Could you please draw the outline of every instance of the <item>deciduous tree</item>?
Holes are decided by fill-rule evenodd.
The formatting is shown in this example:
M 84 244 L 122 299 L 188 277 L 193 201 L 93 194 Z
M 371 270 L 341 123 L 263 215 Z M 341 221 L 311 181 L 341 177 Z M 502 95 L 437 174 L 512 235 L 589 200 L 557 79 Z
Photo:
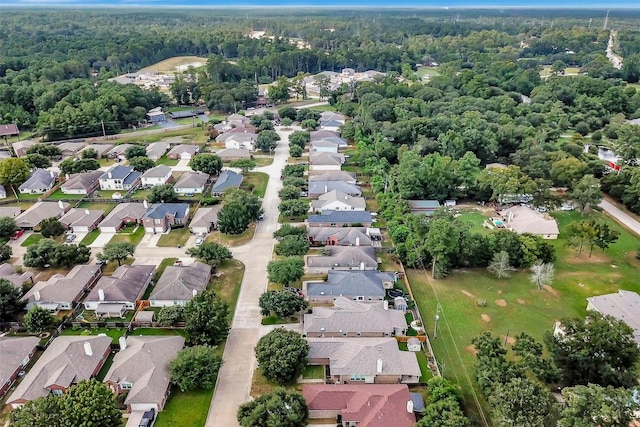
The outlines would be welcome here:
M 14 233 L 18 228 L 16 224 L 14 219 L 10 217 L 0 217 L 0 237 L 6 239 L 12 237 Z
M 16 158 L 8 158 L 0 161 L 0 184 L 11 187 L 17 199 L 17 195 L 14 188 L 25 182 L 29 176 L 30 172 L 29 168 L 23 160 Z
M 307 230 L 304 227 L 294 226 L 286 223 L 281 225 L 280 229 L 273 233 L 274 238 L 280 241 L 287 236 L 300 236 L 306 238 L 307 234 Z
M 510 264 L 509 258 L 509 254 L 503 250 L 499 252 L 495 253 L 493 258 L 487 269 L 492 273 L 499 279 L 509 277 L 511 273 L 514 269 Z
M 270 261 L 267 268 L 269 280 L 273 282 L 287 286 L 301 278 L 304 274 L 304 260 L 300 257 L 289 257 L 278 260 Z
M 189 164 L 193 170 L 198 171 L 212 175 L 218 175 L 223 166 L 223 163 L 220 157 L 214 154 L 203 153 L 197 155 L 192 158 Z
M 41 333 L 50 326 L 53 322 L 53 317 L 47 309 L 36 306 L 34 306 L 25 314 L 23 321 L 24 325 L 29 332 L 37 333 Z
M 252 159 L 238 159 L 231 162 L 230 165 L 232 167 L 241 169 L 242 174 L 245 174 L 256 167 L 256 162 Z
M 64 234 L 65 230 L 64 226 L 60 222 L 56 217 L 53 217 L 44 219 L 40 224 L 41 234 L 46 238 L 55 237 Z
M 308 305 L 304 298 L 287 290 L 281 290 L 279 291 L 267 291 L 260 296 L 259 305 L 263 316 L 268 316 L 272 313 L 281 318 L 285 318 L 291 316 L 300 311 L 307 308 Z
M 279 196 L 281 200 L 289 200 L 296 199 L 300 198 L 300 190 L 298 187 L 292 186 L 288 185 L 290 186 L 284 186 L 279 192 Z
M 251 221 L 251 216 L 246 206 L 238 202 L 226 202 L 218 213 L 218 226 L 221 232 L 225 234 L 234 235 L 241 234 L 246 231 Z
M 174 305 L 162 307 L 159 311 L 157 315 L 157 320 L 160 325 L 166 327 L 174 325 L 177 321 L 183 318 L 184 310 L 184 305 Z
M 263 395 L 240 406 L 237 416 L 239 424 L 243 427 L 305 427 L 307 424 L 309 413 L 305 399 L 298 391 L 281 388 L 277 388 L 271 392 Z
M 224 302 L 211 290 L 206 290 L 193 297 L 185 306 L 184 313 L 184 317 L 186 324 L 185 330 L 189 337 L 188 342 L 192 345 L 208 345 L 212 346 L 217 344 L 226 338 L 229 328 L 229 306 Z
M 178 197 L 174 190 L 174 186 L 171 184 L 164 184 L 162 185 L 158 185 L 153 187 L 150 195 L 149 196 L 149 201 L 152 203 L 169 203 L 177 201 Z
M 629 426 L 634 417 L 634 411 L 640 410 L 640 406 L 634 396 L 633 390 L 621 388 L 603 387 L 593 384 L 582 386 L 569 387 L 562 389 L 562 394 L 567 404 L 562 411 L 558 426 L 567 427 L 589 427 L 593 426 L 608 427 L 625 427 Z
M 276 147 L 277 143 L 281 138 L 274 130 L 264 130 L 259 133 L 255 144 L 256 148 L 266 153 L 272 150 Z
M 21 290 L 13 285 L 11 282 L 5 279 L 0 279 L 0 321 L 5 322 L 10 322 L 15 321 L 17 316 L 25 306 L 27 302 L 20 300 L 21 296 Z
M 28 167 L 32 169 L 45 169 L 51 166 L 51 162 L 49 158 L 40 154 L 35 153 L 31 154 L 28 154 L 23 158 Z
M 294 199 L 292 200 L 283 200 L 280 202 L 279 209 L 280 213 L 285 217 L 292 218 L 304 215 L 306 214 L 309 208 L 308 202 L 304 200 L 300 199 Z
M 129 160 L 136 157 L 146 157 L 147 155 L 146 149 L 144 146 L 140 145 L 134 145 L 130 147 L 128 147 L 125 151 L 125 157 L 128 161 Z
M 107 387 L 104 383 L 100 382 L 95 379 L 83 380 L 68 389 L 66 393 L 58 399 L 61 400 L 60 404 L 61 426 L 66 427 L 120 427 L 122 420 L 122 414 L 118 408 L 116 403 L 115 396 Z
M 309 243 L 308 239 L 304 236 L 285 236 L 280 242 L 276 244 L 274 250 L 277 255 L 284 256 L 302 256 L 306 254 L 309 249 Z
M 197 247 L 192 247 L 187 250 L 187 254 L 195 258 L 197 258 L 210 265 L 214 268 L 218 266 L 223 261 L 227 259 L 232 259 L 232 254 L 227 247 L 214 242 L 206 242 Z
M 144 157 L 140 156 L 141 157 L 134 157 L 129 160 L 129 165 L 132 166 L 135 171 L 143 173 L 155 166 L 155 162 L 151 159 L 145 156 Z
M 535 284 L 540 292 L 544 287 L 546 285 L 551 285 L 553 281 L 555 270 L 553 264 L 549 263 L 544 263 L 540 262 L 532 266 L 530 269 L 532 273 L 530 277 L 531 282 Z
M 569 198 L 573 200 L 578 206 L 583 214 L 584 214 L 588 207 L 599 204 L 602 200 L 602 195 L 600 189 L 599 181 L 592 175 L 586 175 L 577 181 L 573 188 L 569 193 Z
M 544 427 L 552 427 L 556 425 L 559 408 L 549 391 L 540 384 L 526 377 L 518 377 L 497 385 L 494 391 L 489 397 L 489 402 L 492 409 L 492 416 L 494 423 L 499 426 Z
M 279 384 L 284 384 L 295 379 L 302 371 L 306 365 L 309 346 L 305 339 L 298 332 L 287 330 L 283 328 L 278 328 L 273 330 L 258 340 L 255 350 L 261 372 L 266 378 Z
M 182 392 L 186 392 L 198 389 L 213 389 L 219 370 L 223 363 L 222 358 L 215 353 L 215 347 L 211 347 L 206 345 L 199 345 L 182 349 L 174 360 L 170 362 L 171 382 L 179 387 Z
M 134 254 L 135 250 L 135 245 L 127 242 L 108 242 L 104 247 L 102 252 L 97 255 L 98 259 L 108 261 L 117 261 L 119 266 L 121 265 L 123 261 Z

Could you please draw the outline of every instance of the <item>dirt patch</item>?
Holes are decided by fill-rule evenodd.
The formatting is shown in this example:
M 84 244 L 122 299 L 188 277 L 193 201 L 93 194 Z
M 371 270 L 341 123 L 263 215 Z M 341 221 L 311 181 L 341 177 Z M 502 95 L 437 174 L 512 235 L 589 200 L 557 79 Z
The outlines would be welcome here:
M 520 304 L 524 305 L 526 303 L 525 300 L 521 299 L 517 299 L 517 302 Z
M 498 295 L 502 295 L 503 291 L 502 293 L 502 290 L 498 290 Z
M 556 290 L 550 286 L 548 285 L 544 285 L 543 287 L 546 291 L 550 292 L 553 296 L 557 297 L 560 296 L 560 293 Z
M 508 338 L 506 335 L 502 335 L 502 342 L 504 342 L 506 338 L 506 342 L 508 345 L 512 345 L 516 343 L 516 339 L 515 338 L 510 336 Z
M 464 290 L 461 290 L 462 293 L 467 296 L 471 298 L 476 298 L 473 294 L 463 289 Z
M 474 356 L 478 355 L 477 354 L 477 351 L 474 346 L 475 345 L 470 345 L 466 347 L 465 350 L 466 351 L 470 353 Z
M 482 320 L 487 323 L 489 323 L 491 321 L 491 317 L 487 314 L 483 313 L 481 315 Z
M 500 307 L 506 307 L 507 305 L 507 304 L 506 300 L 502 299 L 497 299 L 499 300 L 495 300 L 496 305 L 498 305 Z

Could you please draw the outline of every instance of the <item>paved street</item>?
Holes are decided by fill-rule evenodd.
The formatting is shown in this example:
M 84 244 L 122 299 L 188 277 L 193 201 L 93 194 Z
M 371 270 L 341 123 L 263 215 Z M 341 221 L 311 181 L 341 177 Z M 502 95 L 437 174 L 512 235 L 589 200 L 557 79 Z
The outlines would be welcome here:
M 619 222 L 627 227 L 640 236 L 640 224 L 637 220 L 626 213 L 605 199 L 598 205 L 598 206 L 614 218 Z

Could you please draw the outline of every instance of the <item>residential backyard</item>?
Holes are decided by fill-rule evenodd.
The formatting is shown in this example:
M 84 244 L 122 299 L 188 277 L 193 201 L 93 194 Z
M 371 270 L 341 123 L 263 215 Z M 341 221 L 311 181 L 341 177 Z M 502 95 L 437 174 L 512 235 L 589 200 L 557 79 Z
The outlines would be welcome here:
M 565 245 L 566 228 L 571 222 L 582 220 L 578 212 L 563 212 L 552 214 L 557 218 L 561 233 L 559 239 L 552 242 L 556 249 L 557 259 L 555 263 L 556 273 L 553 285 L 540 291 L 529 281 L 529 270 L 516 272 L 510 278 L 499 280 L 483 269 L 470 269 L 454 271 L 449 277 L 438 280 L 431 279 L 429 269 L 407 270 L 414 297 L 422 315 L 437 359 L 444 376 L 460 386 L 468 415 L 478 418 L 479 410 L 475 402 L 474 391 L 486 414 L 486 405 L 475 384 L 474 373 L 475 358 L 471 339 L 489 330 L 508 344 L 513 344 L 513 338 L 525 331 L 541 341 L 546 332 L 552 331 L 554 322 L 566 317 L 584 316 L 586 309 L 586 297 L 616 292 L 620 289 L 640 291 L 640 283 L 636 280 L 640 263 L 635 257 L 636 250 L 640 245 L 640 239 L 600 213 L 592 214 L 607 221 L 621 233 L 620 239 L 605 252 L 596 249 L 590 259 L 587 253 L 580 254 Z M 434 318 L 438 309 L 437 339 L 433 339 Z

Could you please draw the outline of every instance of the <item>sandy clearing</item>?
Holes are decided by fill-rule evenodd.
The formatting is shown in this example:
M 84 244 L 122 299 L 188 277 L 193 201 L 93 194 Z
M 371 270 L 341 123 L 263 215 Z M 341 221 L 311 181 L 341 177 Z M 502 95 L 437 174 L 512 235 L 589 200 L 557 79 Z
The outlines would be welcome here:
M 473 294 L 465 290 L 461 290 L 462 293 L 467 296 L 471 298 L 476 298 Z
M 502 342 L 504 342 L 506 338 L 506 340 L 507 344 L 512 345 L 516 343 L 516 339 L 515 338 L 510 336 L 508 337 L 504 335 L 502 335 Z
M 500 307 L 506 307 L 507 305 L 507 304 L 506 300 L 502 299 L 497 299 L 499 300 L 495 300 L 496 305 L 498 305 Z
M 524 304 L 526 303 L 525 300 L 521 299 L 517 299 L 517 302 L 520 304 Z
M 491 317 L 487 314 L 483 313 L 481 315 L 482 320 L 487 323 L 489 323 L 491 321 Z
M 550 286 L 548 285 L 544 285 L 543 288 L 549 292 L 554 296 L 556 297 L 560 296 L 560 293 L 556 290 Z
M 466 347 L 465 350 L 466 351 L 470 353 L 474 356 L 478 355 L 477 354 L 477 351 L 474 346 L 475 345 L 470 345 Z

